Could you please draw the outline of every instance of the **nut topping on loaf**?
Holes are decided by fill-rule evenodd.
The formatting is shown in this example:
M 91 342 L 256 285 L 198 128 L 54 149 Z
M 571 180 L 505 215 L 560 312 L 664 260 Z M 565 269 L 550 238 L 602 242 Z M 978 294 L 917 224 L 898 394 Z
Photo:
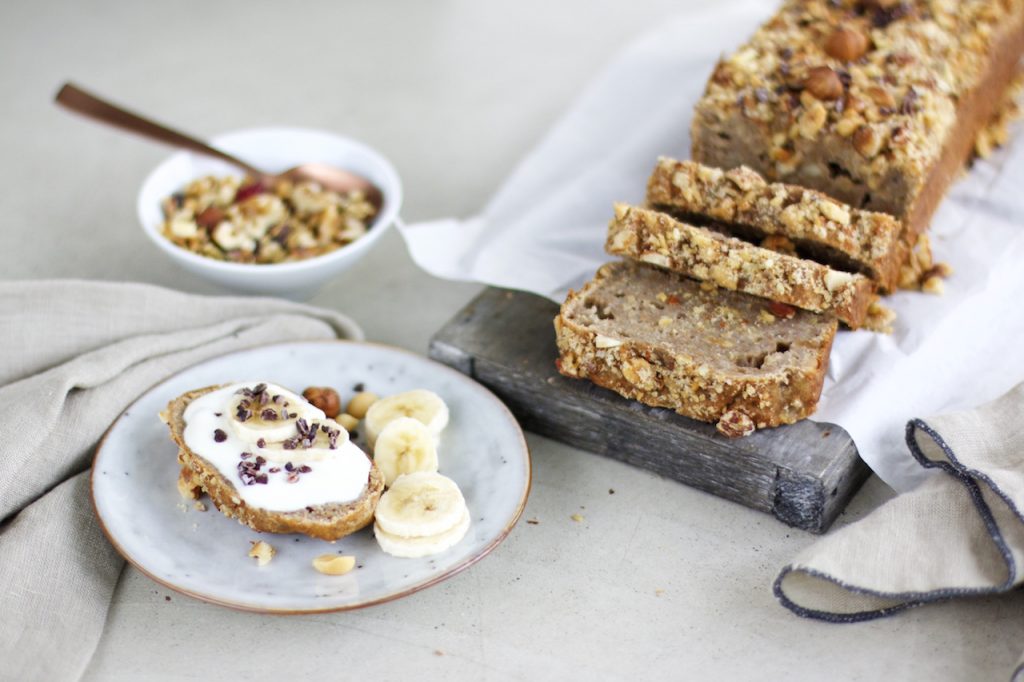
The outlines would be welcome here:
M 727 169 L 746 164 L 768 177 L 818 189 L 857 207 L 889 213 L 910 223 L 911 237 L 923 229 L 935 203 L 967 155 L 972 138 L 989 117 L 1024 47 L 1024 0 L 909 0 L 887 3 L 858 0 L 790 0 L 737 51 L 717 64 L 692 121 L 693 159 Z
M 559 369 L 566 376 L 582 378 L 649 405 L 670 408 L 685 416 L 715 423 L 732 411 L 722 428 L 741 436 L 748 422 L 759 429 L 794 422 L 812 414 L 818 401 L 837 324 L 835 318 L 786 307 L 788 316 L 771 313 L 773 302 L 699 282 L 643 264 L 619 262 L 603 265 L 593 280 L 567 298 L 554 322 L 560 354 Z
M 769 183 L 755 171 L 743 166 L 726 171 L 692 162 L 660 158 L 649 180 L 647 191 L 647 204 L 688 220 L 717 221 L 746 237 L 774 235 L 785 237 L 798 249 L 840 269 L 860 272 L 876 281 L 882 290 L 893 290 L 898 283 L 900 266 L 906 254 L 902 240 L 900 222 L 888 215 L 855 209 L 814 190 L 778 183 Z
M 609 226 L 606 248 L 607 253 L 663 266 L 673 271 L 735 291 L 739 291 L 816 312 L 831 312 L 853 329 L 864 323 L 870 305 L 875 297 L 872 282 L 862 275 L 833 270 L 815 262 L 771 251 L 708 229 L 680 222 L 663 213 L 617 204 L 614 217 Z

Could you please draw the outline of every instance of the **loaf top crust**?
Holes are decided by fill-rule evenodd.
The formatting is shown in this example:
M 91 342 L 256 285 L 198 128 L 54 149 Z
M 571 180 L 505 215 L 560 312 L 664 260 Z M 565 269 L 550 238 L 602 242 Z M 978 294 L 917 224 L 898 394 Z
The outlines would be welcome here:
M 1024 0 L 909 0 L 903 2 L 872 0 L 787 0 L 774 17 L 760 27 L 747 44 L 717 64 L 698 108 L 699 119 L 725 121 L 739 113 L 763 128 L 770 144 L 770 156 L 782 176 L 801 165 L 795 142 L 799 139 L 813 141 L 829 133 L 848 140 L 867 168 L 858 174 L 874 187 L 894 169 L 906 178 L 922 180 L 939 157 L 947 136 L 955 129 L 957 101 L 980 83 L 988 67 L 990 50 L 1005 24 L 1017 25 L 1024 10 Z

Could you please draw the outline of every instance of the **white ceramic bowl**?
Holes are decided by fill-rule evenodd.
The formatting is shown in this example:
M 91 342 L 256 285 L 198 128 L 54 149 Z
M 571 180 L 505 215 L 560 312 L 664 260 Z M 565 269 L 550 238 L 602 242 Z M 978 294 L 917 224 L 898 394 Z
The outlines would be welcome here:
M 383 204 L 366 235 L 330 253 L 300 261 L 275 264 L 242 264 L 209 259 L 177 246 L 160 234 L 163 217 L 161 201 L 194 179 L 206 175 L 239 175 L 240 171 L 230 164 L 189 152 L 176 153 L 155 168 L 146 178 L 138 194 L 137 211 L 144 232 L 160 249 L 185 270 L 234 292 L 247 294 L 270 295 L 300 300 L 310 298 L 329 280 L 358 261 L 397 219 L 402 200 L 402 186 L 398 175 L 389 161 L 374 149 L 346 137 L 323 131 L 298 128 L 271 127 L 249 129 L 223 134 L 212 139 L 211 144 L 269 172 L 280 172 L 305 162 L 324 162 L 359 174 L 379 187 L 383 195 Z

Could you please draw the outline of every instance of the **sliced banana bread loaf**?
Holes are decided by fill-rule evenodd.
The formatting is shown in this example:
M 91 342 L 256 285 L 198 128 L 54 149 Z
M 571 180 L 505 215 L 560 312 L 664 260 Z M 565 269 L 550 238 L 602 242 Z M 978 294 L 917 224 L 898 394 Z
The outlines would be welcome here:
M 639 263 L 619 262 L 603 265 L 590 283 L 569 295 L 554 323 L 560 355 L 559 371 L 566 376 L 582 378 L 649 405 L 669 408 L 690 418 L 717 423 L 720 431 L 734 437 L 761 428 L 794 422 L 812 414 L 819 398 L 837 325 L 836 319 L 689 279 L 681 275 Z
M 812 261 L 780 253 L 704 228 L 686 224 L 660 212 L 617 204 L 614 218 L 609 225 L 606 246 L 607 253 L 653 264 L 700 280 L 712 282 L 723 288 L 777 301 L 815 312 L 831 312 L 854 330 L 863 325 L 875 296 L 873 282 L 862 275 L 838 271 Z

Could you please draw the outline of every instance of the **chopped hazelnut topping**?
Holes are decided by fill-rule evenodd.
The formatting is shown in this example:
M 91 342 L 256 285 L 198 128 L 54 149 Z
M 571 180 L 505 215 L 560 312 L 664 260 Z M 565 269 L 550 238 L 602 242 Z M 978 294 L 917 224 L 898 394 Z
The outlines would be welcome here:
M 813 67 L 809 72 L 804 84 L 807 91 L 816 98 L 823 101 L 835 100 L 843 95 L 843 85 L 838 75 L 830 68 L 826 66 Z
M 832 57 L 841 61 L 854 61 L 864 55 L 868 48 L 868 40 L 864 34 L 854 28 L 843 27 L 836 30 L 827 40 L 825 44 L 825 51 Z
M 303 397 L 316 407 L 325 413 L 328 418 L 334 418 L 338 416 L 341 411 L 340 397 L 334 389 L 327 387 L 307 387 L 303 393 Z

